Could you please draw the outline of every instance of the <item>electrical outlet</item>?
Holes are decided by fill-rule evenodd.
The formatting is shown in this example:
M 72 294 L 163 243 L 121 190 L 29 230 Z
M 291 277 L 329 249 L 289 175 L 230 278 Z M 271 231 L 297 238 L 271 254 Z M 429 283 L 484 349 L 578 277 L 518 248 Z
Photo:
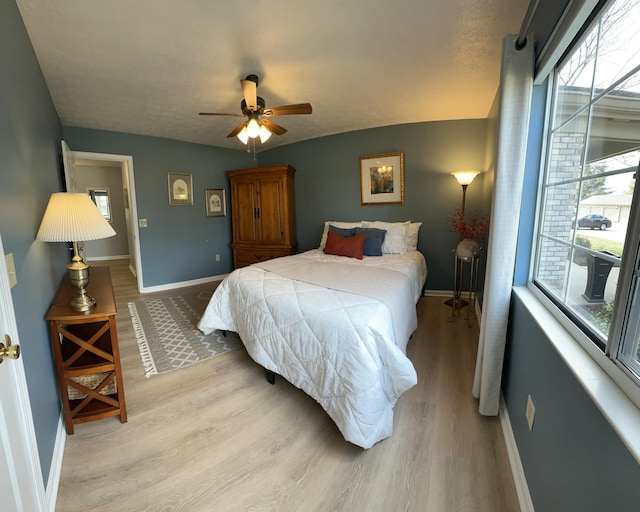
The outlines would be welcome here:
M 220 262 L 220 254 L 216 254 L 215 256 L 215 260 L 216 262 Z
M 530 395 L 528 395 L 526 410 L 526 417 L 528 425 L 530 432 L 533 428 L 533 426 L 535 415 L 535 408 L 532 399 Z
M 139 219 L 139 227 L 144 228 L 146 228 L 148 226 L 148 222 L 147 219 Z

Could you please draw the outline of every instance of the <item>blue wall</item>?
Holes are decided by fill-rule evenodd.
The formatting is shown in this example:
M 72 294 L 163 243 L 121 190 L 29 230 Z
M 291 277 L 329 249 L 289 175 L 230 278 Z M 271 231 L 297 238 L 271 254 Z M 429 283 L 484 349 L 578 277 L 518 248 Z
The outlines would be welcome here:
M 232 269 L 232 257 L 229 245 L 231 238 L 231 216 L 221 217 L 206 217 L 204 190 L 208 188 L 224 188 L 228 191 L 227 170 L 256 165 L 251 156 L 244 151 L 226 149 L 159 138 L 95 130 L 65 127 L 63 132 L 64 138 L 72 150 L 133 156 L 133 163 L 138 217 L 148 219 L 148 227 L 139 229 L 144 287 L 187 281 L 227 273 Z M 192 174 L 194 205 L 168 205 L 168 172 Z M 221 262 L 215 262 L 215 254 L 221 254 Z
M 424 254 L 427 261 L 429 273 L 425 287 L 430 290 L 452 290 L 453 269 L 452 252 L 458 241 L 458 235 L 449 232 L 446 220 L 460 204 L 462 195 L 461 187 L 449 173 L 462 169 L 483 170 L 485 160 L 487 120 L 482 119 L 420 123 L 371 129 L 335 135 L 275 148 L 259 155 L 261 164 L 289 163 L 296 168 L 296 191 L 298 236 L 301 251 L 318 247 L 325 220 L 374 220 L 423 222 L 419 235 L 418 249 Z M 403 205 L 361 206 L 360 201 L 360 156 L 403 151 L 405 167 L 405 200 Z M 467 210 L 480 209 L 485 202 L 482 183 L 484 176 L 480 177 L 469 186 L 467 197 Z
M 233 269 L 229 245 L 231 238 L 231 218 L 209 218 L 205 217 L 204 188 L 224 188 L 229 192 L 226 170 L 263 165 L 287 163 L 296 168 L 297 231 L 300 251 L 318 247 L 324 220 L 352 220 L 423 221 L 418 248 L 426 257 L 429 268 L 426 289 L 449 291 L 452 287 L 452 250 L 457 242 L 457 235 L 449 232 L 446 219 L 461 202 L 461 188 L 450 173 L 459 169 L 482 169 L 485 161 L 487 120 L 461 120 L 394 126 L 341 134 L 283 146 L 258 153 L 256 157 L 241 150 L 231 150 L 150 137 L 78 128 L 64 128 L 64 137 L 72 150 L 104 153 L 132 155 L 139 217 L 148 219 L 149 227 L 140 229 L 141 257 L 145 287 L 223 274 Z M 405 152 L 405 201 L 403 205 L 360 206 L 359 156 L 395 151 Z M 169 206 L 167 196 L 167 172 L 193 174 L 194 206 Z M 467 209 L 481 208 L 486 202 L 481 175 L 468 189 Z M 221 263 L 215 263 L 213 254 L 222 254 Z
M 46 483 L 48 477 L 60 414 L 60 402 L 51 345 L 48 338 L 44 317 L 68 262 L 69 253 L 65 244 L 35 242 L 35 236 L 51 193 L 61 191 L 60 152 L 61 126 L 15 2 L 3 0 L 0 4 L 0 178 L 0 227 L 5 253 L 13 253 L 16 267 L 17 283 L 12 292 L 19 337 L 34 421 L 42 471 Z
M 503 388 L 503 393 L 535 510 L 547 512 L 567 512 L 638 511 L 640 506 L 640 467 L 573 375 L 532 316 L 515 294 L 511 306 Z M 529 431 L 525 416 L 527 397 L 530 393 L 534 401 L 536 413 L 534 430 Z

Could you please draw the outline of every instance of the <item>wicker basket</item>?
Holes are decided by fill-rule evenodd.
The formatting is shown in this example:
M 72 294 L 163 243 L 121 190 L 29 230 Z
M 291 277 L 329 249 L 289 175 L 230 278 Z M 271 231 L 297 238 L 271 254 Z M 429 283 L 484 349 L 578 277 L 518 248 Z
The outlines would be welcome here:
M 92 374 L 73 377 L 68 377 L 68 378 L 89 389 L 94 389 L 102 383 L 104 379 L 112 372 L 104 372 L 102 373 Z M 67 386 L 69 400 L 83 399 L 88 395 L 70 386 Z M 117 388 L 115 378 L 110 383 L 105 386 L 100 392 L 101 395 L 111 395 L 117 393 Z

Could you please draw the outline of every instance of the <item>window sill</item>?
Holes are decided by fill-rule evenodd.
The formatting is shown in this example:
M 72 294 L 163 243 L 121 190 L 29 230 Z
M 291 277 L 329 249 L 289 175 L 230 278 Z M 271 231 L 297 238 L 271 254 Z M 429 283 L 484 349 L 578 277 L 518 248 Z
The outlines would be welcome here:
M 628 397 L 617 384 L 556 318 L 532 291 L 525 287 L 516 287 L 512 289 L 520 299 L 545 334 L 564 362 L 604 416 L 638 463 L 640 463 L 640 410 Z M 604 364 L 610 364 L 614 371 L 619 371 L 614 364 L 603 356 Z

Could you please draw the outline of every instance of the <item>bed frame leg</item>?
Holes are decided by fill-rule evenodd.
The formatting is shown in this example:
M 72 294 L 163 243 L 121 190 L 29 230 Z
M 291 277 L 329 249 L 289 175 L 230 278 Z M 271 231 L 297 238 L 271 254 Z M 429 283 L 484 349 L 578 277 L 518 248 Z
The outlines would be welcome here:
M 267 369 L 266 372 L 266 377 L 268 382 L 272 385 L 276 384 L 275 383 L 275 379 L 276 375 L 273 371 Z

